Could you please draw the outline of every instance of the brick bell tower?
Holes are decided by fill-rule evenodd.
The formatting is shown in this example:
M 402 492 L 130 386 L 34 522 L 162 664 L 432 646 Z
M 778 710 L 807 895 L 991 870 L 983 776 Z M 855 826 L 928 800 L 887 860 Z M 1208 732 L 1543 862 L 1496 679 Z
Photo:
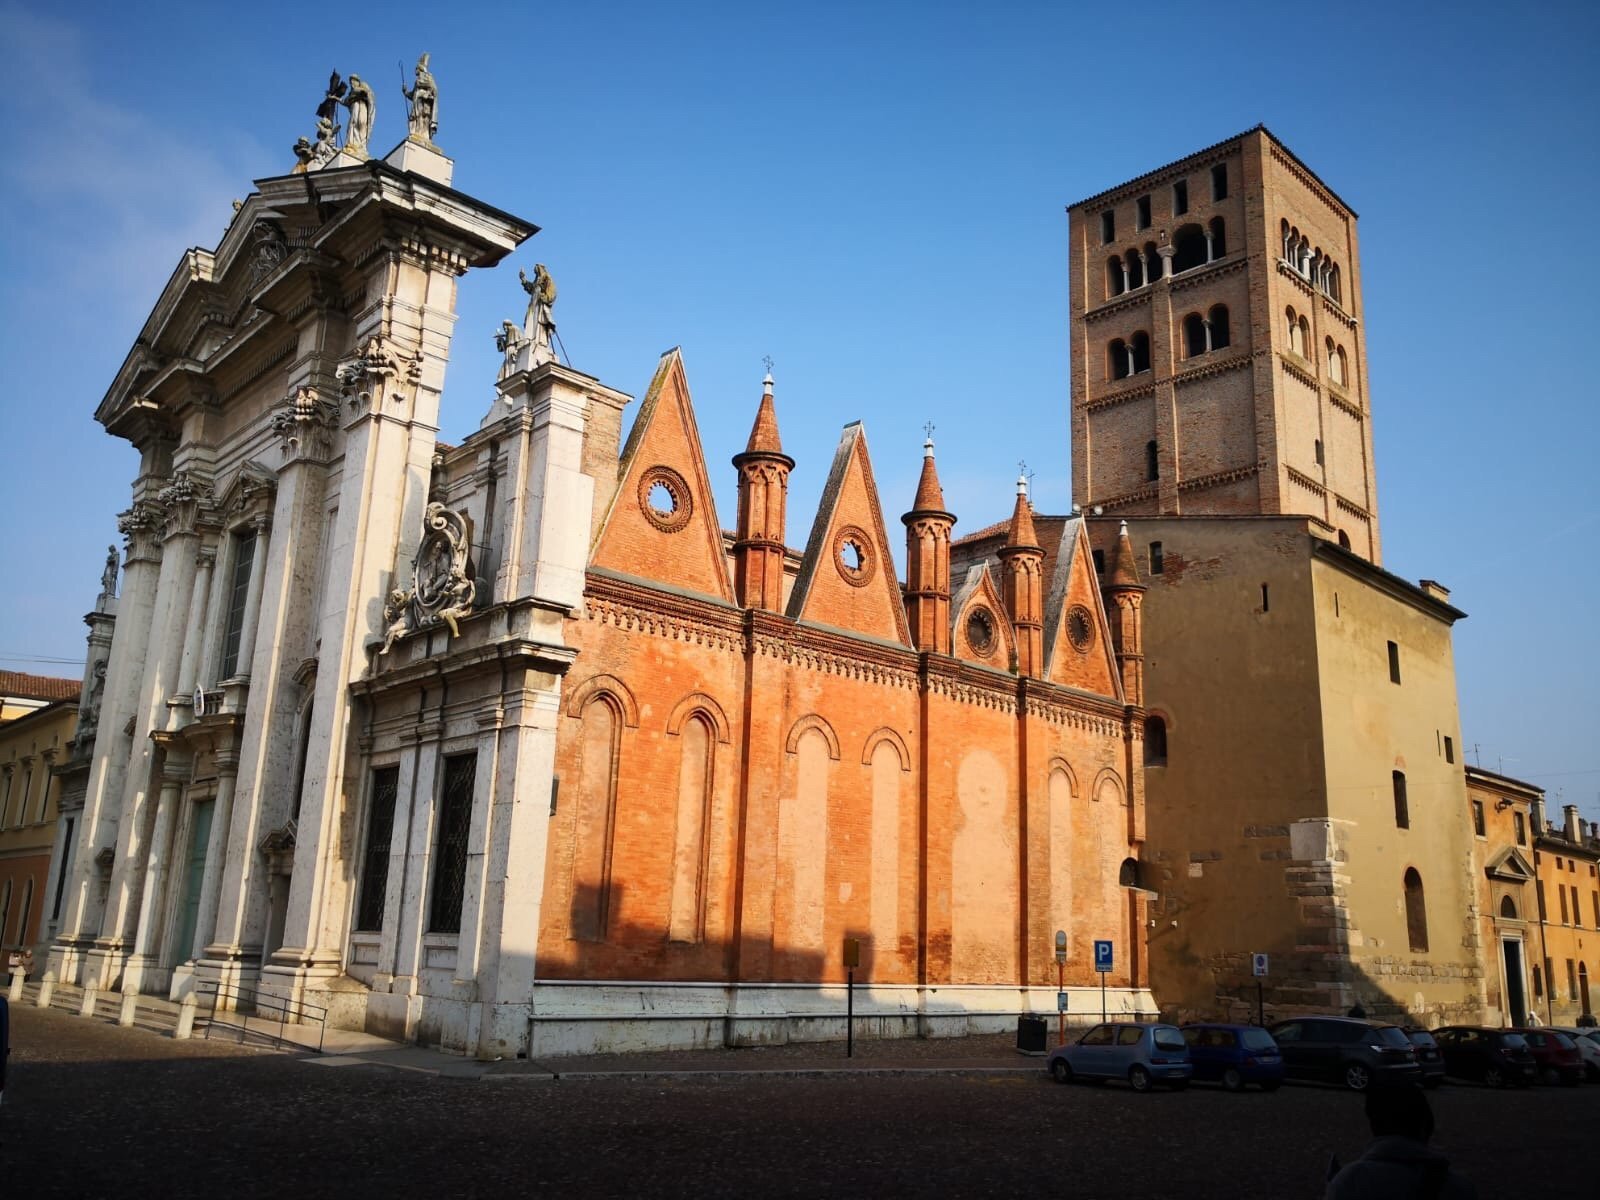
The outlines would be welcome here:
M 770 371 L 763 380 L 763 393 L 745 451 L 731 459 L 739 473 L 737 535 L 733 548 L 735 567 L 735 591 L 741 606 L 777 612 L 784 611 L 784 570 L 787 482 L 795 461 L 782 452 L 773 396 L 773 381 Z
M 1014 627 L 1017 650 L 1017 670 L 1020 675 L 1038 677 L 1043 674 L 1043 569 L 1044 553 L 1034 529 L 1031 505 L 1027 492 L 1027 480 L 1025 475 L 1018 477 L 1016 500 L 1006 544 L 997 552 L 1002 565 L 1005 602 Z
M 921 651 L 942 654 L 951 653 L 950 607 L 951 603 L 950 564 L 951 533 L 956 520 L 954 515 L 946 511 L 934 459 L 934 444 L 930 436 L 924 443 L 924 460 L 913 509 L 901 518 L 907 529 L 907 540 L 905 601 L 913 644 Z

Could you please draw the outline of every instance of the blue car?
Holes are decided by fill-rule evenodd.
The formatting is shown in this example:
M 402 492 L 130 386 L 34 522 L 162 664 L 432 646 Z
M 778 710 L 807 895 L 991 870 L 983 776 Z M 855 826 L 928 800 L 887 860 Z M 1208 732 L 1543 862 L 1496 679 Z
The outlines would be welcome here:
M 1183 1027 L 1182 1034 L 1188 1045 L 1195 1079 L 1218 1081 L 1229 1091 L 1240 1091 L 1249 1083 L 1258 1084 L 1264 1091 L 1273 1091 L 1281 1086 L 1285 1072 L 1282 1054 L 1271 1034 L 1260 1027 L 1228 1024 L 1190 1024 Z
M 1056 1082 L 1067 1083 L 1079 1079 L 1096 1080 L 1125 1079 L 1135 1091 L 1146 1092 L 1158 1083 L 1178 1090 L 1187 1087 L 1192 1073 L 1188 1047 L 1179 1029 L 1171 1025 L 1112 1022 L 1093 1026 L 1075 1042 L 1053 1049 L 1047 1061 L 1047 1067 Z

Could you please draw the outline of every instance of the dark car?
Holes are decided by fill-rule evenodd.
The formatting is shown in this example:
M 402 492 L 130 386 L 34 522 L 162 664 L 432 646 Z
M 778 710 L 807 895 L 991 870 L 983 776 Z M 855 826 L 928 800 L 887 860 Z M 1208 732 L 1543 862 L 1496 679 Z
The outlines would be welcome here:
M 1189 1024 L 1181 1029 L 1187 1043 L 1195 1079 L 1220 1081 L 1226 1090 L 1237 1091 L 1254 1082 L 1267 1091 L 1277 1090 L 1285 1076 L 1281 1053 L 1270 1033 L 1259 1027 L 1225 1024 Z
M 1447 1074 L 1452 1077 L 1480 1081 L 1491 1087 L 1502 1087 L 1513 1084 L 1524 1087 L 1533 1084 L 1537 1075 L 1537 1064 L 1523 1036 L 1512 1031 L 1487 1027 L 1451 1026 L 1433 1032 L 1444 1058 Z
M 1405 1032 L 1415 1048 L 1422 1074 L 1421 1082 L 1424 1087 L 1432 1089 L 1437 1087 L 1444 1081 L 1446 1074 L 1443 1058 L 1436 1041 L 1428 1030 L 1408 1026 Z
M 1273 1025 L 1269 1031 L 1282 1052 L 1287 1077 L 1339 1083 L 1357 1092 L 1376 1085 L 1419 1084 L 1422 1077 L 1415 1048 L 1401 1027 L 1378 1021 L 1340 1017 L 1307 1017 L 1287 1020 Z
M 1522 1036 L 1535 1060 L 1539 1079 L 1546 1084 L 1562 1084 L 1568 1086 L 1577 1086 L 1582 1082 L 1585 1071 L 1584 1061 L 1575 1040 L 1565 1032 L 1543 1028 L 1526 1028 L 1513 1031 Z

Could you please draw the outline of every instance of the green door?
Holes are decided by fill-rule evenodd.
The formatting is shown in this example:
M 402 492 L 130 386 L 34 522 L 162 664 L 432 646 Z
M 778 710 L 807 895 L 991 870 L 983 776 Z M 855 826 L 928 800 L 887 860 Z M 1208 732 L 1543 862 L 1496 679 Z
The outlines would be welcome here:
M 193 807 L 188 852 L 185 860 L 183 899 L 173 957 L 174 964 L 190 960 L 196 931 L 213 810 L 213 801 L 196 801 Z

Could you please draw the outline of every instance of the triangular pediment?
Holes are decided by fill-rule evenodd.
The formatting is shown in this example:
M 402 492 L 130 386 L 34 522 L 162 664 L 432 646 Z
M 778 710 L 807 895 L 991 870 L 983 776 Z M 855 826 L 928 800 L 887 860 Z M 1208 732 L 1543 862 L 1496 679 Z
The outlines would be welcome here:
M 1485 866 L 1485 872 L 1488 877 L 1508 882 L 1521 883 L 1531 882 L 1536 877 L 1532 865 L 1516 847 L 1505 847 L 1492 858 Z
M 712 493 L 680 351 L 675 348 L 662 357 L 630 433 L 619 467 L 619 486 L 596 538 L 590 564 L 733 603 L 733 597 Z
M 1045 605 L 1045 677 L 1051 682 L 1122 700 L 1122 690 L 1110 631 L 1083 521 L 1074 519 L 1066 523 Z
M 953 616 L 950 644 L 954 657 L 1002 670 L 1011 670 L 1017 658 L 1012 626 L 1005 608 L 1003 597 L 986 563 L 971 566 L 961 587 L 953 598 L 951 609 Z
M 805 553 L 789 601 L 788 616 L 910 646 L 909 627 L 883 520 L 862 425 L 858 421 L 846 426 L 839 441 Z

